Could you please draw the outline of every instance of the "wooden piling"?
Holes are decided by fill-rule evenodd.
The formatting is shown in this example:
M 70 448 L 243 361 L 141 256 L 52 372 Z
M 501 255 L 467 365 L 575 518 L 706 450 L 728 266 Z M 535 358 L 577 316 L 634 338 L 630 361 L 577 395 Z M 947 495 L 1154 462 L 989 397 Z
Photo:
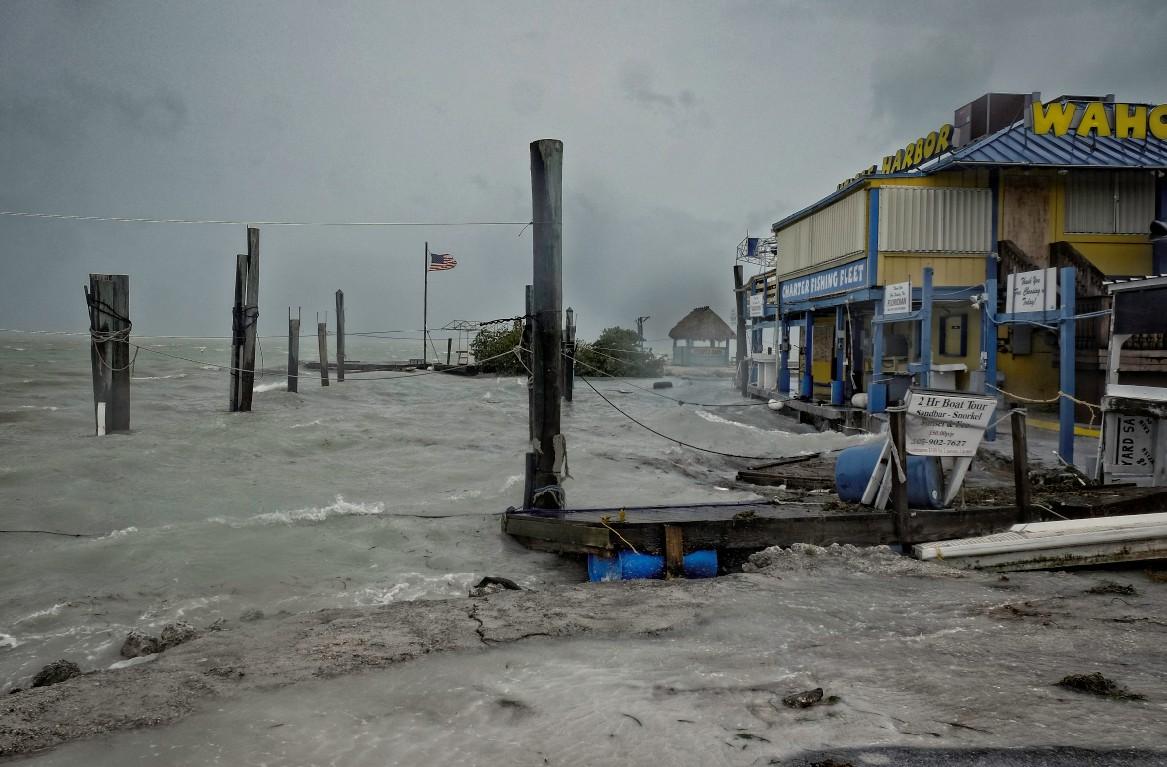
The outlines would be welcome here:
M 128 275 L 90 274 L 90 283 L 85 293 L 90 320 L 91 342 L 91 365 L 94 399 L 95 433 L 100 436 L 113 432 L 128 431 L 130 427 L 130 395 L 131 359 L 129 337 L 132 325 L 129 319 Z
M 909 515 L 907 474 L 908 458 L 906 451 L 906 410 L 902 408 L 888 410 L 892 448 L 888 469 L 891 473 L 891 496 L 897 540 L 906 550 L 910 543 L 908 533 L 910 520 Z M 902 482 L 896 462 L 897 455 L 905 476 Z
M 251 411 L 255 374 L 254 369 L 256 346 L 256 325 L 258 316 L 259 256 L 259 228 L 247 227 L 247 253 L 237 255 L 235 290 L 235 301 L 232 320 L 232 337 L 230 411 Z
M 1018 521 L 1022 523 L 1040 521 L 1032 504 L 1027 451 L 1027 433 L 1026 414 L 1024 409 L 1014 406 L 1010 413 L 1012 438 L 1014 480 L 1015 484 L 1015 499 L 1018 515 Z
M 668 579 L 684 577 L 683 558 L 683 527 L 679 525 L 671 525 L 665 524 L 663 528 L 665 569 L 665 575 Z
M 544 139 L 530 143 L 533 215 L 533 313 L 535 317 L 533 345 L 533 408 L 535 437 L 537 441 L 534 506 L 541 508 L 562 508 L 564 498 L 557 471 L 557 452 L 561 455 L 566 449 L 563 436 L 560 432 L 562 348 L 561 324 L 562 320 L 562 168 L 563 144 L 560 140 Z M 558 487 L 558 492 L 539 492 L 540 488 Z
M 338 289 L 335 294 L 336 306 L 336 348 L 337 370 L 336 378 L 338 382 L 344 382 L 345 346 L 345 327 L 344 296 L 343 291 Z
M 523 509 L 532 509 L 534 485 L 534 479 L 536 467 L 536 455 L 532 452 L 526 452 L 525 459 L 524 484 L 522 506 Z
M 451 364 L 452 356 L 452 349 L 453 341 L 452 337 L 447 339 L 447 346 L 446 363 L 448 366 Z
M 736 312 L 737 316 L 736 327 L 736 355 L 741 397 L 748 396 L 749 367 L 747 358 L 746 325 L 747 302 L 744 285 L 743 265 L 738 264 L 733 267 Z
M 525 285 L 525 315 L 521 332 L 519 356 L 529 371 L 533 369 L 533 361 L 532 354 L 534 331 L 533 306 L 533 285 Z M 535 433 L 534 398 L 533 389 L 534 384 L 533 376 L 528 375 L 527 384 L 528 391 L 529 439 L 534 439 Z
M 576 342 L 576 328 L 573 308 L 569 307 L 566 310 L 562 393 L 565 400 L 569 402 L 573 400 L 574 370 Z
M 321 386 L 325 387 L 329 386 L 328 366 L 327 339 L 327 326 L 326 322 L 318 322 L 318 347 L 320 364 L 321 380 Z
M 287 392 L 298 392 L 299 364 L 298 366 L 299 352 L 300 326 L 301 321 L 299 306 L 296 318 L 291 317 L 290 305 L 288 309 L 289 323 L 288 375 L 287 384 Z

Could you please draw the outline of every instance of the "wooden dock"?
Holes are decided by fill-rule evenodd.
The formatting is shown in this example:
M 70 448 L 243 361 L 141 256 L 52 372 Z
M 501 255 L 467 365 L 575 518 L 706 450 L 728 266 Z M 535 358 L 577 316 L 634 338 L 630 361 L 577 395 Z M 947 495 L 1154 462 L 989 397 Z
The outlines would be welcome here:
M 902 518 L 893 511 L 864 510 L 859 506 L 840 507 L 832 494 L 812 501 L 756 501 L 658 506 L 635 506 L 554 510 L 510 509 L 503 515 L 502 530 L 530 549 L 566 554 L 596 554 L 609 557 L 624 549 L 643 553 L 666 554 L 666 540 L 679 541 L 682 553 L 715 548 L 727 562 L 739 562 L 748 554 L 770 546 L 851 544 L 856 546 L 897 545 L 909 549 L 913 544 L 994 534 L 1009 530 L 1020 518 L 1015 505 L 985 506 L 938 510 L 912 509 Z M 1072 519 L 1167 511 L 1167 489 L 1106 487 L 1073 494 L 1055 508 L 1058 515 Z
M 451 365 L 443 363 L 426 363 L 420 360 L 379 362 L 368 362 L 345 359 L 344 368 L 347 373 L 388 372 L 413 372 L 428 371 L 431 367 L 434 371 L 447 373 L 452 375 L 475 376 L 479 374 L 478 365 Z M 316 361 L 305 361 L 302 366 L 310 370 L 320 370 L 320 363 Z M 337 365 L 333 362 L 329 362 L 328 369 L 335 370 Z

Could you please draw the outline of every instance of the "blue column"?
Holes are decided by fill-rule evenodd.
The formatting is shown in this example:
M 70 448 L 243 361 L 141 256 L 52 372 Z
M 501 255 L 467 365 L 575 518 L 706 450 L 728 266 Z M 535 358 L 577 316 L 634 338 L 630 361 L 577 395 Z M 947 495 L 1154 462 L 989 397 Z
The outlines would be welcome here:
M 997 295 L 996 260 L 990 255 L 989 263 L 994 268 L 990 269 L 994 276 L 988 277 L 985 284 L 986 301 L 982 308 L 982 329 L 981 348 L 984 361 L 984 393 L 991 394 L 994 398 L 998 398 L 997 383 L 997 330 L 996 317 Z M 995 441 L 997 430 L 995 426 L 990 426 L 985 433 L 984 440 Z M 995 412 L 992 421 L 996 420 Z
M 808 399 L 813 398 L 813 348 L 814 316 L 812 310 L 804 313 L 804 324 L 802 344 L 801 386 L 800 395 Z
M 874 306 L 874 321 L 871 326 L 872 338 L 872 376 L 871 383 L 868 387 L 868 411 L 872 413 L 884 412 L 886 408 L 888 384 L 883 380 L 884 332 L 884 325 L 879 321 L 883 316 L 883 304 L 882 299 L 876 299 Z
M 1075 269 L 1071 267 L 1063 267 L 1060 272 L 1059 365 L 1060 369 L 1059 384 L 1061 395 L 1059 399 L 1059 455 L 1068 463 L 1072 465 L 1074 461 L 1074 402 L 1069 398 L 1075 396 L 1075 328 L 1076 298 Z
M 932 363 L 932 295 L 933 271 L 932 267 L 925 267 L 923 274 L 923 284 L 921 293 L 920 326 L 920 345 L 919 354 L 920 366 L 919 381 L 921 388 L 928 388 L 930 384 L 930 378 Z
M 841 305 L 836 307 L 834 335 L 834 377 L 831 382 L 831 404 L 836 405 L 844 404 L 846 374 L 845 369 L 845 309 Z
M 789 340 L 789 328 L 786 315 L 781 315 L 778 320 L 779 346 L 779 358 L 777 374 L 777 389 L 780 395 L 791 396 L 790 389 L 789 356 L 790 347 Z

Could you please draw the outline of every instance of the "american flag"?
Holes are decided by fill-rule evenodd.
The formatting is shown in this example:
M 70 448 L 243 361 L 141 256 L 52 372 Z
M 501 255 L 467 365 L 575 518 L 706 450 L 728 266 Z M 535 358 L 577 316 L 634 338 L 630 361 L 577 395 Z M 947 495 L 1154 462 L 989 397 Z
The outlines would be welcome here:
M 440 271 L 452 269 L 457 265 L 457 261 L 448 254 L 431 253 L 428 271 Z

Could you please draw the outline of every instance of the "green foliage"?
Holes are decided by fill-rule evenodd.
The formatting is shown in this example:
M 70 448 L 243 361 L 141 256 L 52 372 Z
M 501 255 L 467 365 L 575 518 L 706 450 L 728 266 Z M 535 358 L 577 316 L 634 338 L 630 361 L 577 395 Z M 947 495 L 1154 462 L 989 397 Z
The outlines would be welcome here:
M 522 334 L 521 324 L 516 322 L 509 328 L 495 330 L 481 329 L 470 344 L 471 351 L 482 372 L 505 374 L 517 374 L 524 371 L 515 355 L 507 353 L 520 345 Z M 488 359 L 501 354 L 505 355 L 494 359 Z
M 639 337 L 635 331 L 618 327 L 604 329 L 595 343 L 578 343 L 576 354 L 576 375 L 583 376 L 607 375 L 625 377 L 652 377 L 661 375 L 663 371 L 664 361 L 643 350 L 638 343 Z

